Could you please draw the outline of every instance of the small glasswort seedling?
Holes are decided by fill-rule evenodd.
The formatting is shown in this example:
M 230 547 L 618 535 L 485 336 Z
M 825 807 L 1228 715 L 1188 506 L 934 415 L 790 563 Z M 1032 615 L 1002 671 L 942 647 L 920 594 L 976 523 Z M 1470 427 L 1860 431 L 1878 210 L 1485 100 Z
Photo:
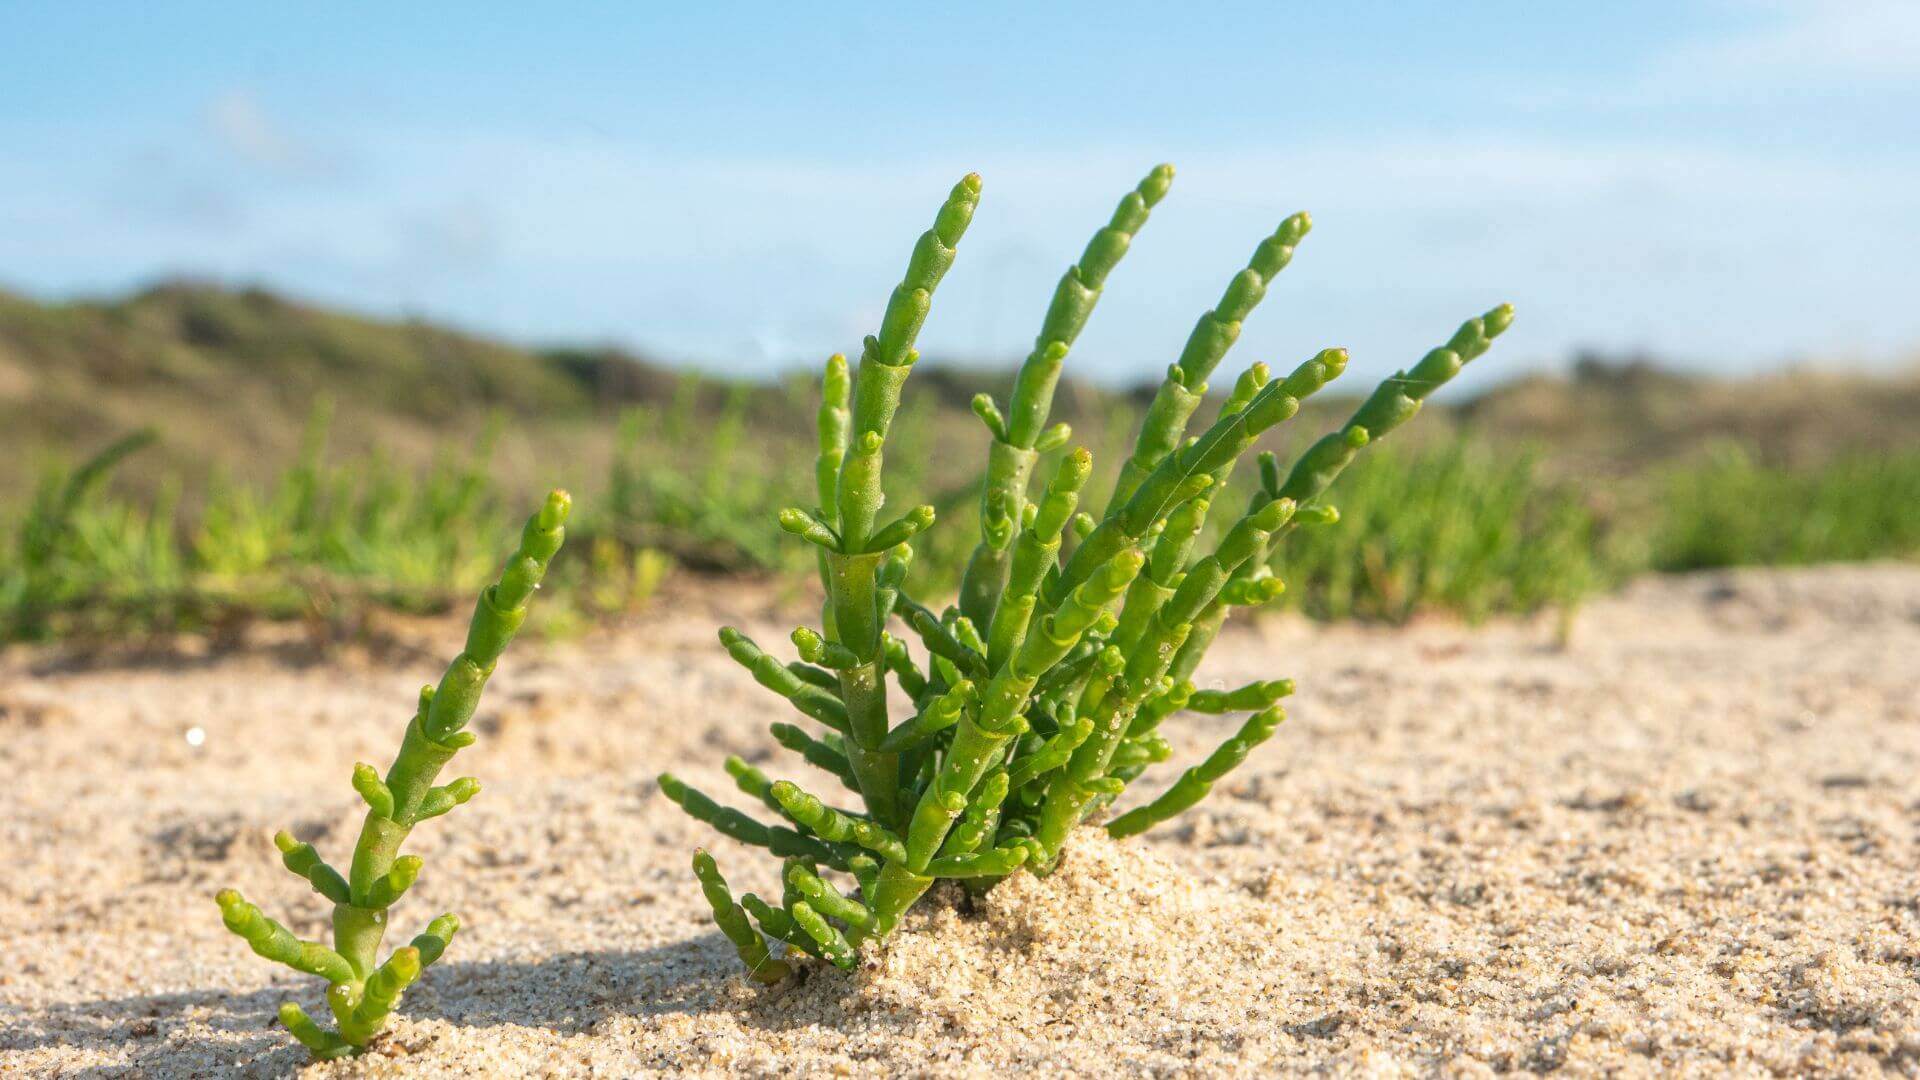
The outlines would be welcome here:
M 784 820 L 769 825 L 663 774 L 661 790 L 698 820 L 785 859 L 779 905 L 749 894 L 736 901 L 709 853 L 697 851 L 692 864 L 719 926 L 758 981 L 779 982 L 803 953 L 851 968 L 861 943 L 886 936 L 936 880 L 951 877 L 982 888 L 1021 868 L 1045 873 L 1073 829 L 1170 752 L 1160 728 L 1177 711 L 1252 714 L 1233 736 L 1159 796 L 1106 822 L 1113 836 L 1136 835 L 1190 807 L 1279 725 L 1290 680 L 1261 681 L 1232 690 L 1196 690 L 1193 674 L 1231 610 L 1276 599 L 1282 586 L 1269 564 L 1291 530 L 1336 519 L 1321 494 L 1362 448 L 1412 417 L 1426 397 L 1486 350 L 1513 318 L 1507 305 L 1465 322 L 1446 344 L 1381 384 L 1340 429 L 1312 445 L 1287 473 L 1263 453 L 1257 492 L 1209 552 L 1196 551 L 1209 513 L 1241 456 L 1347 366 L 1346 351 L 1328 348 L 1279 379 L 1258 363 L 1238 377 L 1213 423 L 1193 438 L 1185 434 L 1215 368 L 1311 226 L 1305 213 L 1286 217 L 1228 284 L 1218 306 L 1202 315 L 1157 393 L 1109 500 L 1098 518 L 1079 511 L 1093 461 L 1084 448 L 1061 455 L 1036 503 L 1027 493 L 1042 455 L 1066 447 L 1068 428 L 1046 423 L 1062 365 L 1111 272 L 1172 182 L 1172 167 L 1159 166 L 1129 194 L 1061 280 L 1004 412 L 985 394 L 973 402 L 991 437 L 981 499 L 981 534 L 954 605 L 938 615 L 905 591 L 913 538 L 933 523 L 932 506 L 880 523 L 882 456 L 923 320 L 979 200 L 980 179 L 970 174 L 955 187 L 922 237 L 854 371 L 837 355 L 827 365 L 818 427 L 817 506 L 782 511 L 779 526 L 816 546 L 827 598 L 821 628 L 794 631 L 799 661 L 784 663 L 732 628 L 719 634 L 732 657 L 824 731 L 775 723 L 776 740 L 859 796 L 862 809 L 840 809 L 790 781 L 775 781 L 737 757 L 725 763 L 738 787 Z M 914 703 L 911 716 L 890 723 L 887 681 Z M 921 642 L 924 664 L 890 628 L 895 617 Z
M 418 878 L 422 860 L 398 853 L 413 826 L 470 800 L 480 789 L 471 776 L 436 786 L 436 777 L 457 751 L 476 741 L 467 728 L 496 662 L 524 620 L 533 594 L 562 543 L 571 499 L 557 490 L 527 523 L 518 548 L 496 582 L 480 594 L 463 652 L 449 666 L 438 687 L 424 687 L 396 758 L 383 778 L 368 764 L 356 764 L 351 782 L 369 808 L 346 876 L 323 861 L 313 847 L 283 830 L 274 837 L 287 869 L 306 880 L 333 905 L 333 947 L 301 939 L 229 888 L 216 896 L 225 924 L 260 955 L 328 981 L 326 998 L 338 1031 L 325 1030 L 294 1001 L 283 1004 L 278 1015 L 290 1032 L 320 1060 L 358 1053 L 383 1027 L 401 995 L 443 953 L 461 922 L 450 912 L 431 921 L 425 931 L 378 963 L 377 954 L 388 924 L 388 911 Z

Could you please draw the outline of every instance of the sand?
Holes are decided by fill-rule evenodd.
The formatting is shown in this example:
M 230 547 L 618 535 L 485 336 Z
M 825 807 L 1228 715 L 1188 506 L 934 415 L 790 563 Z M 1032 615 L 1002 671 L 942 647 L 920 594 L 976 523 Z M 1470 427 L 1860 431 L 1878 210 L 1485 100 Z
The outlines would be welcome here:
M 901 1075 L 1477 1074 L 1565 1069 L 1576 1075 L 1920 1074 L 1920 569 L 1884 565 L 1646 580 L 1585 610 L 1563 650 L 1550 620 L 1369 629 L 1277 618 L 1223 637 L 1207 674 L 1222 683 L 1286 673 L 1301 684 L 1282 732 L 1187 818 L 1126 843 L 1083 829 L 1059 874 L 1017 878 L 977 903 L 939 892 L 852 975 L 825 968 L 771 992 L 749 985 L 707 918 L 686 866 L 694 845 L 709 844 L 738 888 L 770 889 L 775 867 L 679 815 L 651 779 L 664 768 L 719 793 L 721 756 L 734 751 L 786 771 L 764 726 L 787 715 L 710 643 L 716 617 L 779 641 L 780 626 L 746 596 L 574 644 L 525 643 L 505 663 L 460 766 L 487 785 L 476 801 L 415 832 L 427 873 L 395 914 L 402 935 L 449 907 L 468 924 L 367 1058 L 313 1068 L 273 1018 L 288 996 L 317 1008 L 319 983 L 258 960 L 221 927 L 211 894 L 232 884 L 303 934 L 321 934 L 325 905 L 277 865 L 270 832 L 288 825 L 342 863 L 358 817 L 346 776 L 356 758 L 385 762 L 447 628 L 414 647 L 311 653 L 293 643 L 82 664 L 18 649 L 0 660 L 0 1072 L 9 1075 L 631 1075 L 643 1073 Z M 1203 755 L 1236 720 L 1191 716 L 1171 729 L 1181 767 Z

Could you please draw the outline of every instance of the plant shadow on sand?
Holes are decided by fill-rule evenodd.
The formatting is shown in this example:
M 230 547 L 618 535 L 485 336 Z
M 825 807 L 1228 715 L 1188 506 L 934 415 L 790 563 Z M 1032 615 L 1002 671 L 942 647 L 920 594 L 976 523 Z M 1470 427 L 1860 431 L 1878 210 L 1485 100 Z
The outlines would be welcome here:
M 544 1028 L 566 1036 L 589 1033 L 611 1016 L 643 1017 L 682 1012 L 695 1012 L 721 1004 L 724 984 L 734 973 L 705 954 L 710 951 L 717 955 L 727 944 L 716 931 L 693 939 L 636 951 L 615 949 L 569 952 L 534 961 L 471 961 L 438 965 L 428 977 L 436 983 L 431 1000 L 421 993 L 402 1008 L 411 1017 L 440 1019 L 460 1027 L 510 1026 Z
M 647 949 L 570 952 L 537 961 L 458 961 L 439 964 L 409 995 L 399 1015 L 417 1021 L 442 1021 L 457 1028 L 480 1029 L 501 1026 L 544 1029 L 563 1037 L 588 1035 L 612 1017 L 646 1019 L 679 1013 L 732 1012 L 744 1026 L 772 1030 L 802 1023 L 776 1007 L 783 994 L 760 994 L 743 984 L 730 945 L 718 932 L 708 932 L 693 938 Z M 276 1009 L 288 999 L 319 1008 L 313 980 L 285 979 L 251 991 L 210 991 L 136 995 L 11 1012 L 0 1050 L 17 1055 L 50 1047 L 85 1046 L 107 1059 L 63 1075 L 86 1077 L 154 1077 L 220 1075 L 279 1076 L 296 1074 L 310 1058 L 280 1027 Z M 835 998 L 857 994 L 858 981 L 826 971 L 812 973 L 828 981 L 805 990 L 817 1002 L 823 991 Z M 420 1035 L 403 1027 L 393 1033 L 403 1046 Z
M 296 672 L 338 664 L 343 656 L 355 652 L 382 666 L 410 666 L 428 664 L 441 657 L 434 643 L 400 630 L 358 628 L 351 632 L 316 634 L 282 626 L 264 632 L 228 637 L 183 635 L 145 638 L 127 642 L 69 642 L 47 649 L 24 667 L 25 673 L 40 678 L 122 672 L 184 672 L 213 669 L 238 659 L 259 659 Z
M 293 979 L 250 992 L 207 991 L 140 995 L 56 1005 L 32 1012 L 14 1011 L 0 1037 L 0 1051 L 15 1054 L 51 1047 L 85 1046 L 117 1060 L 90 1065 L 61 1075 L 84 1077 L 108 1077 L 190 1075 L 243 1068 L 256 1075 L 290 1074 L 308 1059 L 305 1050 L 274 1029 L 278 1005 L 296 991 Z M 182 1019 L 190 1011 L 195 1019 Z M 125 1047 L 124 1056 L 113 1051 Z
M 745 979 L 732 945 L 717 931 L 709 930 L 690 939 L 641 951 L 607 950 L 569 953 L 534 962 L 497 961 L 450 965 L 432 1002 L 415 1000 L 412 1016 L 439 1019 L 461 1027 L 480 1028 L 502 1025 L 544 1028 L 565 1036 L 593 1033 L 609 1018 L 625 1017 L 643 1020 L 675 1014 L 726 1013 L 748 1029 L 776 1030 L 818 1022 L 796 1016 L 787 1006 L 797 994 L 831 1009 L 860 995 L 863 979 L 818 964 L 802 967 L 798 981 L 779 988 L 762 988 Z M 900 1024 L 909 1025 L 913 1018 L 902 1015 Z

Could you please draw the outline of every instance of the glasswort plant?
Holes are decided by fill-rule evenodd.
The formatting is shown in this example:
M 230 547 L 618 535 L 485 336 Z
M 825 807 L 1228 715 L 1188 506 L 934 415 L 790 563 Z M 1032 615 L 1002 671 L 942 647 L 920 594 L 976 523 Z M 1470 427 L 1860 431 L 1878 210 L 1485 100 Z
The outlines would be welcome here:
M 661 790 L 698 820 L 785 859 L 779 905 L 748 893 L 735 900 L 710 853 L 697 851 L 692 864 L 718 925 L 758 981 L 786 978 L 801 953 L 851 968 L 862 943 L 884 937 L 939 878 L 984 887 L 1021 868 L 1046 873 L 1076 826 L 1117 799 L 1170 749 L 1159 729 L 1177 711 L 1251 713 L 1235 734 L 1159 796 L 1108 821 L 1113 836 L 1139 834 L 1189 808 L 1279 725 L 1290 680 L 1263 681 L 1227 691 L 1195 689 L 1194 672 L 1231 610 L 1275 600 L 1282 587 L 1270 564 L 1292 530 L 1337 518 L 1322 494 L 1361 449 L 1414 416 L 1427 396 L 1487 349 L 1513 318 L 1507 305 L 1465 323 L 1446 344 L 1383 383 L 1338 430 L 1310 446 L 1288 472 L 1261 454 L 1259 490 L 1211 551 L 1196 551 L 1213 502 L 1243 454 L 1347 366 L 1345 350 L 1326 349 L 1279 379 L 1258 363 L 1238 377 L 1214 421 L 1195 437 L 1186 434 L 1213 372 L 1311 225 L 1305 213 L 1287 217 L 1229 282 L 1217 307 L 1203 314 L 1157 392 L 1101 515 L 1079 511 L 1093 460 L 1084 448 L 1061 455 L 1036 502 L 1028 494 L 1044 453 L 1065 448 L 1071 433 L 1047 420 L 1062 365 L 1114 268 L 1171 184 L 1172 167 L 1161 165 L 1138 184 L 1062 278 L 1004 412 L 985 394 L 973 403 L 991 436 L 981 498 L 981 532 L 954 606 L 937 614 L 905 591 L 913 538 L 934 522 L 927 505 L 882 524 L 882 456 L 933 291 L 951 264 L 978 201 L 981 181 L 971 174 L 954 187 L 911 259 L 854 371 L 837 355 L 824 372 L 814 508 L 782 511 L 779 526 L 816 546 L 827 598 L 820 628 L 793 632 L 800 660 L 784 663 L 731 627 L 719 633 L 732 657 L 824 731 L 775 723 L 775 740 L 859 796 L 862 809 L 843 809 L 733 757 L 725 765 L 738 787 L 783 819 L 775 825 L 723 805 L 667 774 Z M 910 716 L 890 722 L 888 680 L 914 705 Z M 923 664 L 889 627 L 897 617 L 929 654 Z
M 481 592 L 463 650 L 447 669 L 438 687 L 424 687 L 396 758 L 383 778 L 368 764 L 356 764 L 351 783 L 369 807 L 347 876 L 325 863 L 312 846 L 281 830 L 274 839 L 287 869 L 306 880 L 333 905 L 333 947 L 301 939 L 229 888 L 216 896 L 225 924 L 259 955 L 328 981 L 327 999 L 338 1031 L 322 1029 L 296 1002 L 282 1004 L 279 1015 L 288 1030 L 320 1060 L 358 1053 L 383 1027 L 402 993 L 443 953 L 461 922 L 450 912 L 431 921 L 425 931 L 378 963 L 377 954 L 388 925 L 389 910 L 417 879 L 423 862 L 416 856 L 400 855 L 400 847 L 414 826 L 468 801 L 480 790 L 472 776 L 435 786 L 434 780 L 458 750 L 476 741 L 466 728 L 499 658 L 525 618 L 531 598 L 562 542 L 571 499 L 557 490 L 527 523 L 518 548 L 496 583 Z

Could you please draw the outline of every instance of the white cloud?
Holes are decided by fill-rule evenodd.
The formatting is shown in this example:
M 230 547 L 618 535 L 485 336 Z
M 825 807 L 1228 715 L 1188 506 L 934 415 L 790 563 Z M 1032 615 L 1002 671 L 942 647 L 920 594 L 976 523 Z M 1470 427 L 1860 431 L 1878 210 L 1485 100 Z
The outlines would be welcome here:
M 255 94 L 245 90 L 234 90 L 218 96 L 208 108 L 207 122 L 219 143 L 246 163 L 283 176 L 308 177 L 333 172 L 332 164 L 325 154 L 285 130 L 267 111 Z
M 1714 32 L 1673 40 L 1624 72 L 1611 72 L 1602 77 L 1570 74 L 1551 82 L 1515 87 L 1503 96 L 1511 106 L 1529 113 L 1557 114 L 1564 109 L 1624 110 L 1634 114 L 1687 106 L 1750 108 L 1762 120 L 1781 107 L 1842 96 L 1920 94 L 1920 3 L 1913 0 L 1708 0 L 1703 6 L 1714 9 Z M 1898 105 L 1886 102 L 1890 122 Z
M 1770 13 L 1759 25 L 1718 38 L 1690 43 L 1669 54 L 1662 67 L 1672 77 L 1708 83 L 1781 85 L 1814 78 L 1832 78 L 1855 84 L 1864 79 L 1898 81 L 1920 80 L 1920 5 L 1908 0 L 1775 0 L 1769 3 L 1740 5 Z

